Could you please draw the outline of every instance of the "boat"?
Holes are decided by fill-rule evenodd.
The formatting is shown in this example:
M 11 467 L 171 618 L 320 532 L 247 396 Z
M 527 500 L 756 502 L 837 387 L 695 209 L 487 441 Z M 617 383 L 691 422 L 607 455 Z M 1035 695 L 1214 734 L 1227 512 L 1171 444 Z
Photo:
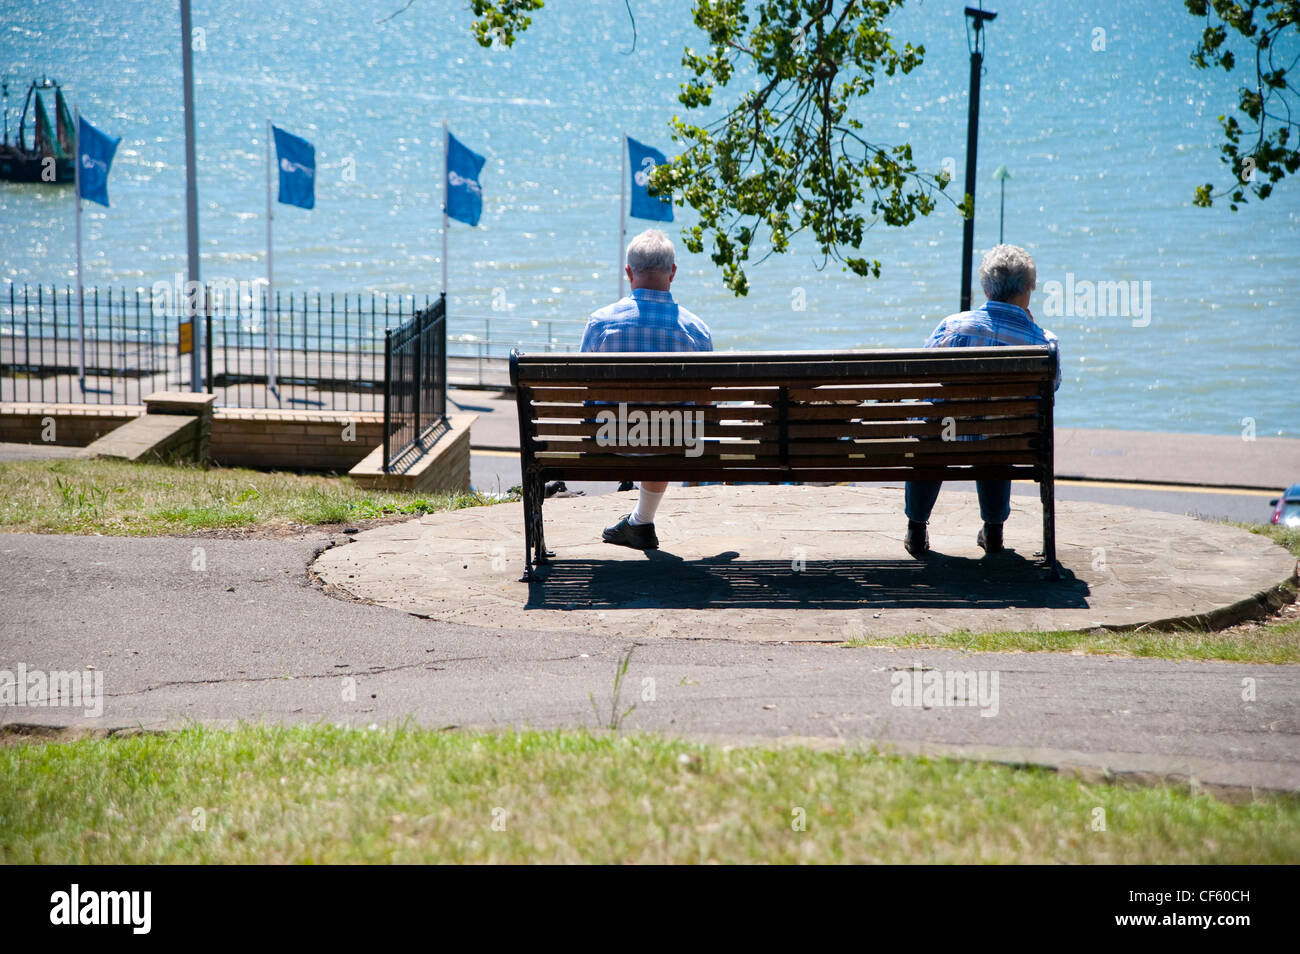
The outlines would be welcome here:
M 75 129 L 72 116 L 59 83 L 44 77 L 29 83 L 15 140 L 11 143 L 9 133 L 9 81 L 3 81 L 4 142 L 0 149 L 0 179 L 18 182 L 71 184 L 75 177 Z M 46 108 L 46 100 L 51 89 L 54 93 L 54 120 L 52 124 Z M 31 148 L 27 144 L 27 128 L 29 113 L 33 118 L 34 131 Z

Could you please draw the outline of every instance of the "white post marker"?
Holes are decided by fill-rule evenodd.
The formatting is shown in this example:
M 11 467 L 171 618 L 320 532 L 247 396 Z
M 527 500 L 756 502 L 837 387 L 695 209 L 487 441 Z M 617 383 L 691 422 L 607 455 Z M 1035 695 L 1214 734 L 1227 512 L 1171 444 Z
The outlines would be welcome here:
M 628 155 L 626 130 L 623 130 L 620 139 L 621 160 L 620 189 L 620 213 L 619 244 L 616 269 L 618 276 L 618 299 L 623 298 L 624 264 L 624 252 L 626 229 L 626 212 L 627 206 L 626 193 L 628 177 L 627 155 Z
M 79 382 L 84 394 L 85 387 L 84 297 L 82 247 L 81 153 L 80 146 L 80 120 L 79 105 L 74 105 L 74 120 L 75 124 L 74 145 L 75 169 L 74 174 L 77 271 L 78 304 Z
M 447 292 L 448 276 L 448 241 L 449 219 L 448 215 L 449 193 L 449 128 L 445 117 L 442 124 L 443 132 L 443 192 L 444 200 L 442 206 L 442 292 L 445 297 Z
M 267 285 L 264 321 L 267 339 L 266 352 L 267 382 L 268 391 L 276 396 L 278 403 L 279 399 L 276 385 L 277 363 L 275 340 L 276 322 L 273 316 L 273 266 L 272 233 L 273 207 L 272 191 L 273 147 L 272 141 L 273 137 L 271 120 L 267 117 L 266 124 L 266 229 L 267 253 Z

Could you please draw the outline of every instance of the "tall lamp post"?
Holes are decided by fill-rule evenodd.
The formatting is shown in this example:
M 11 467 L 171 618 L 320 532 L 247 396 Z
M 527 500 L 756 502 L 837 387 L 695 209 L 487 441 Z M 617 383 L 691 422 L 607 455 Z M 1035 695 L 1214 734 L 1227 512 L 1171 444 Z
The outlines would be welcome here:
M 182 50 L 186 174 L 187 271 L 188 278 L 187 287 L 191 293 L 186 295 L 186 308 L 191 324 L 191 392 L 202 392 L 202 364 L 201 359 L 202 337 L 200 332 L 198 290 L 200 279 L 200 258 L 198 234 L 198 210 L 196 174 L 194 97 L 192 40 L 190 0 L 179 0 Z
M 983 24 L 996 18 L 996 12 L 984 10 L 980 8 L 965 7 L 965 14 L 969 28 L 973 29 L 973 40 L 969 42 L 971 55 L 970 94 L 969 104 L 965 180 L 965 194 L 970 200 L 970 218 L 965 220 L 963 230 L 962 272 L 960 302 L 960 311 L 968 311 L 971 304 L 971 294 L 974 224 L 974 199 L 976 188 L 976 161 L 978 129 L 980 78 L 983 56 Z
M 1003 244 L 1004 238 L 1004 230 L 1003 230 L 1005 207 L 1005 182 L 1012 177 L 1005 165 L 999 165 L 992 177 L 1000 183 L 1001 192 L 1000 201 L 999 234 L 999 244 Z

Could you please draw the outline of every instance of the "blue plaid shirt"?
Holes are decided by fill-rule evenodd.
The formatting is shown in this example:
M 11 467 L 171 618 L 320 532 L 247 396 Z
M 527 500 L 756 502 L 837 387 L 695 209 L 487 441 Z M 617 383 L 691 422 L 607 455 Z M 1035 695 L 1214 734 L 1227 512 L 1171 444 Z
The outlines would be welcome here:
M 980 308 L 948 316 L 937 326 L 924 347 L 979 347 L 1043 345 L 1059 341 L 1053 333 L 1037 325 L 1029 313 L 1017 306 L 1005 302 L 987 301 Z M 1058 365 L 1055 385 L 1059 390 L 1061 375 L 1058 349 Z
M 689 311 L 675 303 L 670 292 L 639 288 L 633 290 L 630 296 L 598 310 L 590 316 L 581 345 L 581 352 L 672 352 L 713 350 L 710 332 L 704 322 Z

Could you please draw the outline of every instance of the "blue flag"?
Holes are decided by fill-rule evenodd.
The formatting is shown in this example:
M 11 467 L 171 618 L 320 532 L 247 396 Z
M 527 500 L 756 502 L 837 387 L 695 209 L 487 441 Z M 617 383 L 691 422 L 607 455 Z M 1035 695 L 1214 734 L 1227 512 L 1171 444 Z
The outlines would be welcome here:
M 307 209 L 314 208 L 315 151 L 310 142 L 272 125 L 279 167 L 279 202 Z
M 479 176 L 485 161 L 484 157 L 471 151 L 448 132 L 446 163 L 446 189 L 447 205 L 446 212 L 448 216 L 472 226 L 477 225 L 481 217 L 482 205 L 482 192 Z
M 84 118 L 79 117 L 79 154 L 77 158 L 79 169 L 79 197 L 108 207 L 110 203 L 107 191 L 107 180 L 116 149 L 121 141 L 120 137 L 111 137 L 100 131 Z
M 657 166 L 665 163 L 666 159 L 663 153 L 627 136 L 627 143 L 632 175 L 630 216 L 638 218 L 669 222 L 673 221 L 672 203 L 668 199 L 649 195 L 648 191 L 649 177 Z

